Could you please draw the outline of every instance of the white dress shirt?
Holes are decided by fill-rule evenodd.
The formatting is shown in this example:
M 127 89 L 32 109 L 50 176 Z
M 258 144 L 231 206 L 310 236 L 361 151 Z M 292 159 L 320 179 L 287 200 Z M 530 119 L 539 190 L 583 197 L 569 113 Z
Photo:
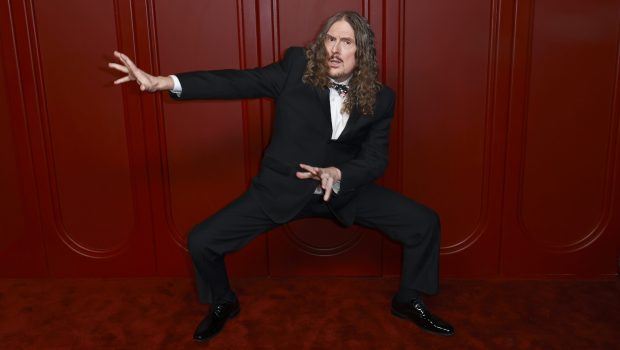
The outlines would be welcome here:
M 332 135 L 331 139 L 334 140 L 338 139 L 344 129 L 345 128 L 349 118 L 349 113 L 343 113 L 342 108 L 344 101 L 346 97 L 342 97 L 335 88 L 329 88 L 330 92 L 330 107 L 331 113 L 332 131 Z M 350 78 L 345 81 L 337 84 L 348 85 Z M 331 82 L 338 83 L 334 81 L 334 80 L 330 78 Z

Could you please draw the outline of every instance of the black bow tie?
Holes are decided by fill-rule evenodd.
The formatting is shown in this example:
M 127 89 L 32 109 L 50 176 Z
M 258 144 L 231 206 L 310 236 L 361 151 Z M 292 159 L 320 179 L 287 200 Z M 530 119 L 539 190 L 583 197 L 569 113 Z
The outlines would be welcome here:
M 330 82 L 329 87 L 334 89 L 338 92 L 340 96 L 344 97 L 348 93 L 348 89 L 349 89 L 347 85 L 335 83 L 336 82 Z

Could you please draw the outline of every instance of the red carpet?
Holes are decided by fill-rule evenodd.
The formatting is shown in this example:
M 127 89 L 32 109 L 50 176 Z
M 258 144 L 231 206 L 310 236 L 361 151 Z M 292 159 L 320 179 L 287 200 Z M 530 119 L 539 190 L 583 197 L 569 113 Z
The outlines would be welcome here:
M 192 281 L 188 279 L 43 280 L 0 280 L 0 345 L 4 349 L 266 349 L 620 349 L 620 281 L 444 281 L 440 295 L 424 299 L 431 310 L 452 323 L 458 334 L 448 338 L 431 335 L 418 330 L 414 325 L 389 314 L 389 301 L 397 285 L 397 279 L 294 278 L 278 279 L 246 279 L 233 281 L 243 307 L 240 316 L 230 322 L 219 336 L 205 344 L 194 343 L 190 338 L 194 328 L 208 308 L 196 302 Z

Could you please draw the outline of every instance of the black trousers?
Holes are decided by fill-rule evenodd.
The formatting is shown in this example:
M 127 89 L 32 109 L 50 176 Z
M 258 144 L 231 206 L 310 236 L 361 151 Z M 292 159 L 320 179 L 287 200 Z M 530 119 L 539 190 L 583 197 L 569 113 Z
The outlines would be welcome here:
M 403 245 L 401 287 L 429 294 L 436 294 L 438 287 L 438 272 L 440 233 L 440 224 L 438 215 L 432 210 L 398 193 L 374 184 L 370 184 L 360 191 L 355 199 L 357 208 L 355 223 L 381 231 Z M 195 268 L 197 287 L 201 303 L 210 303 L 231 293 L 224 261 L 224 255 L 240 249 L 257 236 L 278 226 L 262 210 L 253 195 L 246 192 L 227 206 L 192 229 L 188 237 L 188 248 Z M 315 195 L 295 218 L 318 217 L 334 218 L 321 196 Z

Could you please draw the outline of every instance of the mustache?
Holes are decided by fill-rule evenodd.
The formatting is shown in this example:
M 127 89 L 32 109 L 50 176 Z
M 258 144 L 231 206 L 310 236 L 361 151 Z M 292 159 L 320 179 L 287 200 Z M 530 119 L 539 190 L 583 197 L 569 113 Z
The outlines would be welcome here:
M 339 55 L 331 55 L 333 56 L 329 56 L 328 59 L 329 60 L 335 60 L 342 61 L 342 60 Z

